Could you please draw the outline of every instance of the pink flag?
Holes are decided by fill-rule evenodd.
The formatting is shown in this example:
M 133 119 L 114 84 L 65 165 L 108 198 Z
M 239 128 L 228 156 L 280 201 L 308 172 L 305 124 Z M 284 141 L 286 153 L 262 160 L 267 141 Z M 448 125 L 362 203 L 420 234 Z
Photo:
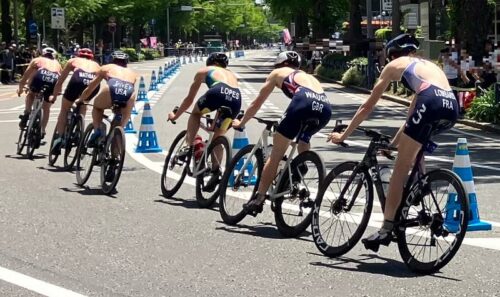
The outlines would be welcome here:
M 141 39 L 140 40 L 141 42 L 146 48 L 148 44 L 147 42 L 147 39 L 145 38 Z
M 154 36 L 150 37 L 150 42 L 151 48 L 156 48 L 157 44 L 157 37 L 152 37 Z
M 290 33 L 288 29 L 284 29 L 283 32 L 283 39 L 285 44 L 287 45 L 291 43 L 291 37 Z

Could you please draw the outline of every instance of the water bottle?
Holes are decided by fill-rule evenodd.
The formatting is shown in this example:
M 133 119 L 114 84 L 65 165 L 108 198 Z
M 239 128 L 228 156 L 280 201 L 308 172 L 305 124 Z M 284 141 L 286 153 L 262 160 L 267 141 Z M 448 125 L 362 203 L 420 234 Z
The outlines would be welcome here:
M 385 196 L 387 197 L 390 179 L 392 175 L 392 170 L 387 166 L 381 166 L 379 170 L 380 180 L 381 180 L 384 193 Z
M 203 153 L 204 147 L 205 147 L 205 143 L 200 135 L 196 135 L 194 143 L 194 156 L 196 161 L 199 161 Z

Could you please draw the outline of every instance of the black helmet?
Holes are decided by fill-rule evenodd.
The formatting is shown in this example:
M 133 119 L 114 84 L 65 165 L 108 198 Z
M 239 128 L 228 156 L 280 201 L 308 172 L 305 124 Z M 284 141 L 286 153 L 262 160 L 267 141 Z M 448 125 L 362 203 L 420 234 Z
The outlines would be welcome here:
M 207 59 L 206 64 L 206 66 L 211 66 L 216 64 L 221 67 L 226 68 L 228 65 L 229 61 L 227 55 L 221 52 L 214 52 L 216 53 L 211 53 Z
M 301 60 L 300 56 L 297 52 L 293 51 L 284 51 L 279 54 L 275 61 L 274 66 L 279 66 L 284 65 L 285 62 L 288 66 L 292 66 L 298 68 L 300 67 Z
M 387 43 L 385 48 L 386 56 L 389 60 L 393 60 L 392 57 L 396 58 L 408 55 L 408 54 L 416 51 L 419 47 L 419 43 L 417 39 L 413 36 L 409 34 L 401 34 L 391 40 Z

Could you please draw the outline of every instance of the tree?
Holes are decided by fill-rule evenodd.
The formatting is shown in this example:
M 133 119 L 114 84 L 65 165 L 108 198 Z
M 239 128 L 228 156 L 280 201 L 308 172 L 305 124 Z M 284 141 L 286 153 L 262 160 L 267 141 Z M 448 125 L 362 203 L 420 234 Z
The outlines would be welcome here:
M 12 28 L 11 23 L 12 19 L 10 15 L 10 0 L 1 0 L 1 24 L 2 28 L 1 30 L 2 36 L 2 40 L 6 42 L 10 42 L 12 39 Z
M 401 15 L 400 0 L 392 0 L 392 36 L 395 37 L 401 34 Z
M 360 55 L 362 50 L 359 45 L 359 42 L 363 39 L 361 27 L 361 19 L 362 21 L 361 13 L 360 0 L 349 0 L 349 22 L 348 41 L 350 45 L 352 54 L 356 56 Z

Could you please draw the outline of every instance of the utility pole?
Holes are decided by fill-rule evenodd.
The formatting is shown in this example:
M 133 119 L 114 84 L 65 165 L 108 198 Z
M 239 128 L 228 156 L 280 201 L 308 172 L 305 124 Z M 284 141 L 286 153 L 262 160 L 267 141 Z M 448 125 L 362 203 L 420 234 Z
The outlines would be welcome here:
M 367 77 L 367 84 L 369 88 L 371 88 L 373 84 L 374 78 L 374 65 L 373 61 L 374 47 L 375 45 L 373 41 L 373 37 L 372 14 L 372 0 L 366 0 L 367 27 L 368 50 L 368 54 Z
M 18 41 L 18 0 L 13 0 L 13 4 L 14 22 L 14 39 L 17 45 Z

